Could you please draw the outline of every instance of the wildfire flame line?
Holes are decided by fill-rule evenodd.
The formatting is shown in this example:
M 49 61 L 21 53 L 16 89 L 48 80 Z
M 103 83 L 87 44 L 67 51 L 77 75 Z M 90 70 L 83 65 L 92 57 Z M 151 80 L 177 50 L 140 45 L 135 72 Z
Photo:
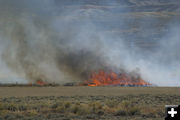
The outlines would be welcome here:
M 115 85 L 127 86 L 125 85 L 130 86 L 150 86 L 151 84 L 147 82 L 146 82 L 138 76 L 139 77 L 134 77 L 130 75 L 129 75 L 126 73 L 117 74 L 114 72 L 105 72 L 101 70 L 101 71 L 93 73 L 90 78 L 90 80 L 86 81 L 85 81 L 83 85 L 92 86 L 105 86 L 112 85 L 117 86 Z
M 44 86 L 48 84 L 48 83 L 41 80 L 37 80 L 36 83 L 36 85 Z

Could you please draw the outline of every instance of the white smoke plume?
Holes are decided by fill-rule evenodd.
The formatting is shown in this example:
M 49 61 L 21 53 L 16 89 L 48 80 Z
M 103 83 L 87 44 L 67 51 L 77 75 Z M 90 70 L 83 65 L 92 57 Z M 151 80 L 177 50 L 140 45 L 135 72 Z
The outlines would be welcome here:
M 152 25 L 157 24 L 162 20 L 157 20 L 157 18 L 148 18 L 148 14 L 146 14 L 142 17 L 136 18 L 142 14 L 132 12 L 127 6 L 133 4 L 140 4 L 136 0 L 129 2 L 122 1 L 122 6 L 118 1 L 114 2 L 105 1 L 81 1 L 73 2 L 73 0 L 63 1 L 59 0 L 0 0 L 0 24 L 1 28 L 0 33 L 0 83 L 27 83 L 34 82 L 37 80 L 42 80 L 51 83 L 56 83 L 63 84 L 69 82 L 77 82 L 86 80 L 91 73 L 100 69 L 107 70 L 112 70 L 118 73 L 119 72 L 124 71 L 130 73 L 135 71 L 139 73 L 144 80 L 159 86 L 180 86 L 179 65 L 179 54 L 178 39 L 179 37 L 178 30 L 171 26 L 168 26 L 169 32 L 165 35 L 166 31 L 161 33 L 165 36 L 158 38 L 157 47 L 154 51 L 148 48 L 143 49 L 134 42 L 140 36 L 148 36 L 145 42 L 147 45 L 152 36 L 151 32 L 160 30 Z M 148 25 L 143 22 L 147 20 L 152 21 Z M 143 4 L 150 4 L 149 2 L 145 3 Z M 131 34 L 135 32 L 135 36 Z M 168 25 L 169 23 L 163 23 Z M 117 4 L 121 6 L 116 6 Z

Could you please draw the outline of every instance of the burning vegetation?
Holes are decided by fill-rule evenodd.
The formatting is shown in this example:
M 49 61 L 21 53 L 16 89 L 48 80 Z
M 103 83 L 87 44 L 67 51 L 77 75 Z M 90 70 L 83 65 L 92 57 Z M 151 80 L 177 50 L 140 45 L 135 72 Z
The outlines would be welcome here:
M 151 84 L 147 82 L 146 82 L 138 75 L 139 76 L 134 76 L 127 73 L 120 73 L 118 74 L 114 72 L 106 72 L 102 70 L 97 72 L 92 73 L 92 74 L 89 80 L 85 81 L 82 85 L 93 86 L 110 86 L 108 85 L 113 86 L 151 86 Z
M 110 71 L 112 72 L 107 72 L 106 70 L 106 72 L 102 70 L 100 70 L 100 71 L 92 73 L 89 79 L 85 81 L 81 84 L 79 85 L 82 86 L 151 86 L 153 85 L 143 80 L 140 76 L 136 74 L 137 75 L 133 75 L 129 73 L 125 73 L 125 72 L 117 74 L 117 73 Z M 42 86 L 46 86 L 50 85 L 50 84 L 41 80 L 37 80 L 35 84 L 35 85 Z M 77 85 L 79 84 L 71 83 L 73 84 L 68 83 L 64 85 L 67 86 L 72 86 Z
M 44 86 L 49 84 L 48 83 L 41 80 L 37 80 L 36 83 L 36 85 Z
M 152 84 L 147 82 L 141 78 L 139 74 L 135 73 L 137 74 L 128 73 L 124 72 L 120 72 L 119 74 L 111 71 L 105 71 L 101 70 L 97 72 L 93 72 L 90 76 L 89 79 L 82 82 L 80 84 L 76 82 L 66 83 L 62 85 L 67 86 L 130 86 L 134 87 L 139 86 L 145 87 L 143 86 L 152 86 Z M 23 84 L 0 84 L 0 86 L 33 86 L 43 86 L 41 87 L 50 86 L 59 86 L 62 84 L 55 83 L 51 83 L 41 80 L 36 80 L 36 82 L 35 83 Z

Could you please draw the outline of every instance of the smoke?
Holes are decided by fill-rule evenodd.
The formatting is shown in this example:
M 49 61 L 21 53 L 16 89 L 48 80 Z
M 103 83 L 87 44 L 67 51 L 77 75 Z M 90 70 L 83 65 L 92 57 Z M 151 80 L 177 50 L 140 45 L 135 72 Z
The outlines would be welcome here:
M 148 43 L 152 31 L 158 31 L 160 28 L 154 28 L 161 20 L 154 19 L 144 16 L 139 18 L 138 15 L 131 13 L 131 9 L 128 8 L 128 4 L 124 1 L 119 2 L 99 1 L 80 1 L 75 2 L 71 1 L 41 0 L 5 0 L 7 1 L 0 0 L 0 7 L 1 11 L 0 24 L 1 28 L 0 33 L 0 64 L 1 68 L 0 73 L 0 82 L 3 83 L 33 83 L 38 80 L 42 80 L 52 83 L 58 83 L 63 84 L 69 82 L 79 82 L 88 79 L 88 76 L 93 72 L 101 69 L 106 70 L 112 70 L 116 72 L 124 71 L 128 73 L 138 72 L 145 80 L 160 86 L 176 86 L 180 85 L 180 82 L 177 75 L 179 70 L 178 39 L 179 37 L 177 31 L 180 29 L 171 29 L 168 35 L 161 36 L 158 42 L 155 42 L 158 46 L 154 53 L 149 48 L 143 49 L 134 42 L 137 39 L 143 36 L 148 40 L 144 43 Z M 151 21 L 149 25 L 145 24 L 146 20 L 150 20 Z M 135 4 L 136 0 L 130 4 Z M 169 26 L 167 28 L 173 28 L 175 27 Z M 120 4 L 120 6 L 116 6 L 116 4 Z

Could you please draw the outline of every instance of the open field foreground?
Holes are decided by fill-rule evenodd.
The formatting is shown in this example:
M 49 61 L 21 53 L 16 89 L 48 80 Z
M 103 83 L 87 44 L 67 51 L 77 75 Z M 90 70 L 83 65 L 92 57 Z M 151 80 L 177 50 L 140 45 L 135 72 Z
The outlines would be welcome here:
M 0 87 L 0 120 L 160 120 L 164 119 L 164 114 L 165 110 L 164 105 L 169 104 L 180 104 L 180 88 L 146 87 L 74 87 L 66 87 L 60 86 L 62 87 Z

